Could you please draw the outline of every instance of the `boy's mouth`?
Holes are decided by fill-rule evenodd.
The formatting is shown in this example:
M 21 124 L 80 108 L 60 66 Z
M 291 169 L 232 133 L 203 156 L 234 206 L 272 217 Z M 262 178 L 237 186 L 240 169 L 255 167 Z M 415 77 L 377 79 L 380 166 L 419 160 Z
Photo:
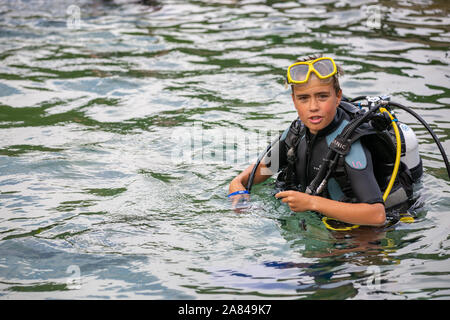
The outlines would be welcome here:
M 323 118 L 324 117 L 318 116 L 311 116 L 313 117 L 309 117 L 309 121 L 314 124 L 317 124 L 321 122 Z

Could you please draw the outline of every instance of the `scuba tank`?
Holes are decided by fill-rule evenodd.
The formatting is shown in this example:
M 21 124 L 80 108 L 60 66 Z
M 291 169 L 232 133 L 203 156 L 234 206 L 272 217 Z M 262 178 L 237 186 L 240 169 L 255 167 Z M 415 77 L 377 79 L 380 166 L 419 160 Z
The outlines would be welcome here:
M 399 123 L 399 130 L 401 131 L 404 142 L 405 148 L 404 154 L 402 154 L 401 161 L 406 164 L 406 165 L 410 170 L 414 181 L 418 180 L 422 174 L 423 170 L 422 169 L 422 161 L 419 152 L 419 143 L 416 135 L 412 129 L 407 125 L 403 123 Z

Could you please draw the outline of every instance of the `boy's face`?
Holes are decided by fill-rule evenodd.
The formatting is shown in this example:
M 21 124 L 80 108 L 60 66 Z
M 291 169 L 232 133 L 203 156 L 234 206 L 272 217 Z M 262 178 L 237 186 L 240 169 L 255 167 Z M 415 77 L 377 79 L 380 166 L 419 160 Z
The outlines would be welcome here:
M 301 120 L 309 129 L 312 134 L 317 134 L 318 131 L 323 129 L 332 122 L 336 113 L 336 109 L 340 102 L 342 95 L 342 91 L 340 90 L 337 95 L 332 82 L 328 83 L 323 83 L 316 77 L 311 77 L 306 84 L 298 85 L 294 85 L 292 96 L 295 107 Z

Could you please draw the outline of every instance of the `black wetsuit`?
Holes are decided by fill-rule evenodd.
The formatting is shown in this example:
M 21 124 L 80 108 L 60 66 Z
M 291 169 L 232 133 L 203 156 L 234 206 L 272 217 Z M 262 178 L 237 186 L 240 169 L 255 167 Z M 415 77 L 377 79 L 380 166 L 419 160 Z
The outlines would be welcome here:
M 341 170 L 334 174 L 329 180 L 327 186 L 321 196 L 335 200 L 348 202 L 367 203 L 371 204 L 376 203 L 384 203 L 382 193 L 375 177 L 372 161 L 372 156 L 367 147 L 362 144 L 360 140 L 358 140 L 352 144 L 350 151 L 341 162 Z M 297 190 L 304 192 L 316 175 L 328 150 L 328 146 L 335 137 L 351 119 L 349 115 L 338 107 L 336 114 L 332 122 L 325 128 L 321 130 L 315 135 L 311 134 L 306 127 L 303 136 L 300 136 L 296 149 L 296 155 L 294 181 Z M 282 139 L 280 142 L 280 168 L 288 166 L 287 153 L 287 145 Z M 342 183 L 344 174 L 346 183 Z

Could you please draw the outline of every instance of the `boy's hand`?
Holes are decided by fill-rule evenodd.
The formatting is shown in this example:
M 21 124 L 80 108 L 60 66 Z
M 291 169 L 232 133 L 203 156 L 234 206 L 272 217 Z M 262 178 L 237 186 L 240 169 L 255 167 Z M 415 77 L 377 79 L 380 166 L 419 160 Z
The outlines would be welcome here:
M 230 199 L 232 202 L 232 207 L 234 211 L 238 213 L 249 207 L 248 201 L 249 203 L 250 198 L 248 194 L 236 194 L 238 195 L 231 196 Z
M 289 190 L 287 191 L 283 191 L 276 194 L 275 197 L 280 199 L 281 197 L 282 202 L 287 203 L 292 211 L 297 212 L 299 212 L 311 210 L 311 201 L 312 197 L 309 195 L 301 192 Z
M 248 193 L 246 194 L 238 194 L 230 196 L 229 197 L 232 203 L 232 207 L 234 211 L 238 213 L 249 207 L 248 201 L 250 200 L 250 197 Z M 235 192 L 244 191 L 246 190 L 240 179 L 237 177 L 231 181 L 229 189 L 229 193 L 230 195 Z

